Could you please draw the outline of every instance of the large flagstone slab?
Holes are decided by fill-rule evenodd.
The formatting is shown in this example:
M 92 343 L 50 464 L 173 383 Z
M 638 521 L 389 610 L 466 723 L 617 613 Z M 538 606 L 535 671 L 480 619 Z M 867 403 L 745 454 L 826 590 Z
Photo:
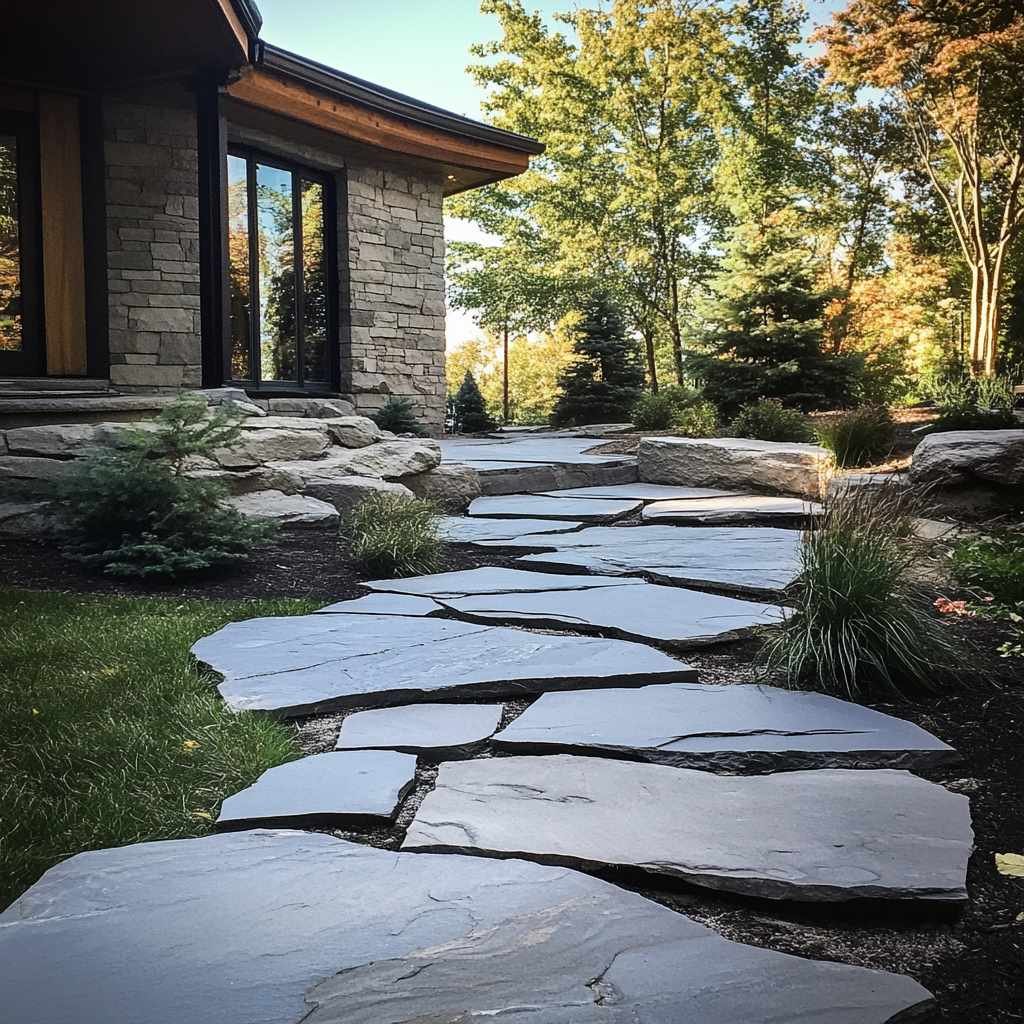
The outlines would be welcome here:
M 569 498 L 596 498 L 651 501 L 676 500 L 684 500 L 733 496 L 736 492 L 700 487 L 694 487 L 638 482 L 620 484 L 587 486 L 544 491 L 540 493 L 550 497 Z
M 573 630 L 661 644 L 680 649 L 740 638 L 756 627 L 780 623 L 784 611 L 776 606 L 650 583 L 640 578 L 587 575 L 562 575 L 485 567 L 476 569 L 403 579 L 371 581 L 367 586 L 382 591 L 429 597 L 461 618 Z
M 269 769 L 252 785 L 224 800 L 216 823 L 223 828 L 251 827 L 255 825 L 352 824 L 393 820 L 402 800 L 411 788 L 415 779 L 416 757 L 391 750 L 360 750 L 341 753 L 326 753 L 310 756 Z
M 913 723 L 822 694 L 747 684 L 675 683 L 631 689 L 611 689 L 544 694 L 493 738 L 496 745 L 515 753 L 565 752 L 602 755 L 719 772 L 751 773 L 813 768 L 930 767 L 956 760 L 954 749 Z
M 956 902 L 966 899 L 966 869 L 973 842 L 968 799 L 904 771 L 817 770 L 749 776 L 721 775 L 659 765 L 568 755 L 493 758 L 443 763 L 435 787 L 420 806 L 402 845 L 406 850 L 470 852 L 490 856 L 522 857 L 586 868 L 626 867 L 685 880 L 694 884 L 762 898 L 808 901 L 841 901 L 862 898 Z
M 453 543 L 479 543 L 483 541 L 497 541 L 508 540 L 531 534 L 558 533 L 569 532 L 586 525 L 580 521 L 551 520 L 524 518 L 472 518 L 464 516 L 447 516 L 440 518 L 439 533 L 443 540 Z
M 598 879 L 562 868 L 461 856 L 421 856 L 374 849 L 316 833 L 257 830 L 195 839 L 150 843 L 81 854 L 54 867 L 0 917 L 0 980 L 5 1017 L 20 1024 L 98 1024 L 106 1022 L 253 1024 L 382 1024 L 386 1022 L 496 1020 L 513 1024 L 680 1024 L 680 1008 L 699 1024 L 872 1024 L 923 1019 L 935 1004 L 928 992 L 911 978 L 834 963 L 817 962 L 732 942 L 681 914 Z
M 476 751 L 498 728 L 503 708 L 502 704 L 420 704 L 355 712 L 345 717 L 336 745 L 337 750 L 364 749 L 400 750 L 412 753 L 426 752 L 435 757 L 464 757 Z
M 673 500 L 657 501 L 645 506 L 641 516 L 645 521 L 664 522 L 719 523 L 754 522 L 774 519 L 789 520 L 801 520 L 820 515 L 823 510 L 820 504 L 792 497 L 752 495 L 736 495 L 727 497 L 717 497 L 687 500 Z
M 562 498 L 528 494 L 509 494 L 479 497 L 469 505 L 468 512 L 469 517 L 483 517 L 541 519 L 589 522 L 609 522 L 636 512 L 641 508 L 642 501 L 604 498 Z
M 692 527 L 661 525 L 649 525 L 634 527 L 591 527 L 569 534 L 525 536 L 500 542 L 506 547 L 544 549 L 544 553 L 521 556 L 524 566 L 576 567 L 599 573 L 626 574 L 641 572 L 658 582 L 716 587 L 755 594 L 777 594 L 789 586 L 799 577 L 801 536 L 798 531 L 767 527 Z
M 518 629 L 410 615 L 320 613 L 310 615 L 251 619 L 230 624 L 192 646 L 194 656 L 225 677 L 218 690 L 232 710 L 266 711 L 281 717 L 293 717 L 346 707 L 375 707 L 468 696 L 486 699 L 574 687 L 616 686 L 695 679 L 696 671 L 669 655 L 640 644 L 611 639 L 534 633 Z

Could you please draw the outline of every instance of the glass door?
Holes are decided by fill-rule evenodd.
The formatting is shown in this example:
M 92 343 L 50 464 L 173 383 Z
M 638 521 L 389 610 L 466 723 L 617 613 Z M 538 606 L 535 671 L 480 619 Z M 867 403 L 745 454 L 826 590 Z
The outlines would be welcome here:
M 37 156 L 37 135 L 34 118 L 29 115 L 0 113 L 0 375 L 40 376 L 46 368 L 41 323 L 38 161 Z

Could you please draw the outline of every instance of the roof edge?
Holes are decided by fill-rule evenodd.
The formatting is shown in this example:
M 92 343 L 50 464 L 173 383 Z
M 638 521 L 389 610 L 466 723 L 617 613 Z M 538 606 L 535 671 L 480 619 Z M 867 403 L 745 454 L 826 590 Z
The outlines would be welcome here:
M 257 41 L 263 24 L 262 16 L 254 0 L 231 0 L 231 6 L 240 20 L 250 40 L 250 45 L 254 45 Z
M 532 155 L 544 153 L 544 144 L 532 138 L 488 125 L 348 74 L 258 39 L 253 63 L 344 99 L 426 126 Z M 237 0 L 248 6 L 249 0 Z

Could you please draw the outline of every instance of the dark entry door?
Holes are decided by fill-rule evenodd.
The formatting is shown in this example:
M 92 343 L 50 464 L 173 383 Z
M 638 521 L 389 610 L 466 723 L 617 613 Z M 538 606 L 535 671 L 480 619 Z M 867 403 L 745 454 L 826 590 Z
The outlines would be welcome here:
M 5 113 L 0 110 L 0 375 L 35 376 L 45 372 L 45 360 L 41 310 L 41 279 L 38 135 L 35 118 L 28 114 Z

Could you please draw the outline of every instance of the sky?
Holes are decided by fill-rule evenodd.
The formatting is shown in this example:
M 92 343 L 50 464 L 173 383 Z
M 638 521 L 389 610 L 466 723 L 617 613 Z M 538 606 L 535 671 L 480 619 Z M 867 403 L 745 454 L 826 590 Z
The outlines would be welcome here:
M 274 44 L 343 71 L 402 92 L 468 117 L 481 118 L 481 91 L 465 68 L 473 59 L 468 51 L 471 44 L 498 38 L 498 19 L 480 12 L 478 0 L 256 0 L 265 21 L 260 37 Z M 479 334 L 469 314 L 449 309 L 447 332 L 450 347 Z M 526 0 L 526 9 L 540 12 L 550 24 L 553 13 L 576 7 L 574 0 Z M 842 0 L 807 0 L 812 23 L 820 23 L 842 4 Z M 446 221 L 446 235 L 451 240 L 476 240 L 481 237 L 473 225 Z

